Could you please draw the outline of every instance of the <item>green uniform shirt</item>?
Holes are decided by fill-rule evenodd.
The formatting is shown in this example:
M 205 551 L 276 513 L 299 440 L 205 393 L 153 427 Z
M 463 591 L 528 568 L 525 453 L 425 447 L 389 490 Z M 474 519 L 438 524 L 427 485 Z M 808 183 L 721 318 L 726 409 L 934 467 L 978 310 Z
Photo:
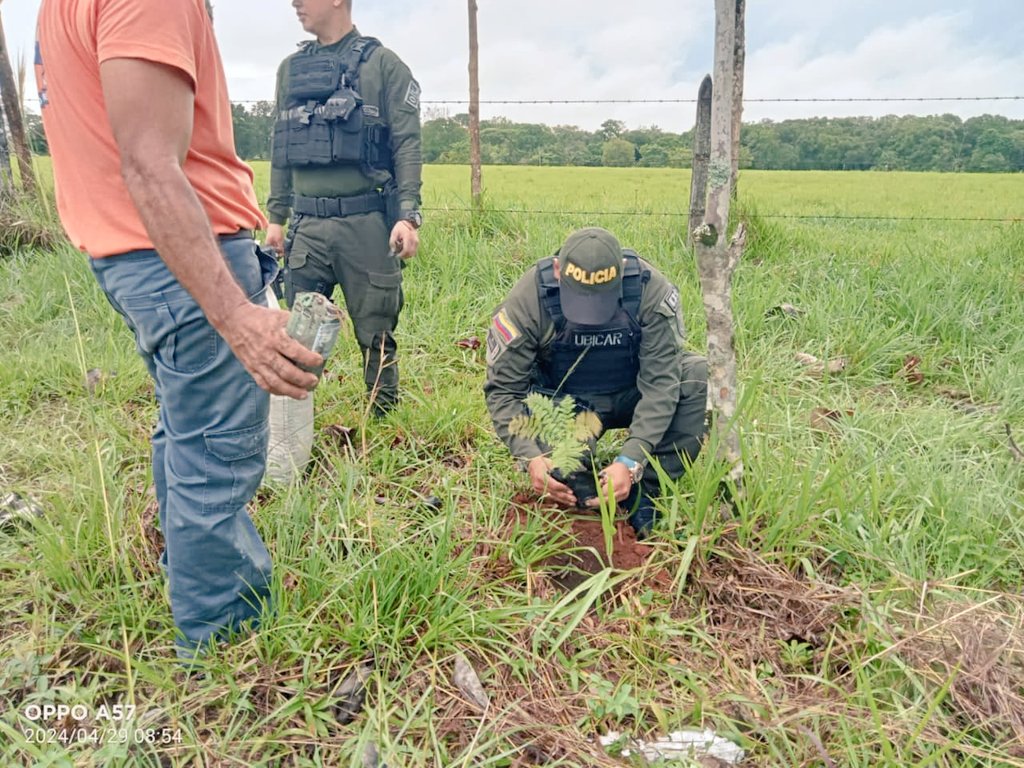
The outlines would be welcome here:
M 487 406 L 498 436 L 509 448 L 513 456 L 527 461 L 543 454 L 542 448 L 534 441 L 511 435 L 508 426 L 513 417 L 525 412 L 524 400 L 530 391 L 536 365 L 542 351 L 547 349 L 555 334 L 554 322 L 541 307 L 537 289 L 537 269 L 534 265 L 516 284 L 494 314 L 487 336 L 487 372 L 484 389 Z M 635 388 L 640 392 L 641 398 L 635 409 L 627 438 L 619 453 L 643 464 L 646 456 L 663 438 L 677 409 L 682 371 L 684 332 L 679 307 L 679 292 L 663 274 L 641 259 L 641 267 L 651 271 L 650 279 L 644 289 L 637 319 L 642 329 L 639 370 Z M 599 412 L 603 403 L 612 403 L 625 393 L 586 396 Z
M 379 108 L 381 117 L 390 129 L 392 156 L 401 209 L 405 211 L 419 208 L 422 171 L 421 134 L 419 100 L 420 88 L 409 69 L 393 51 L 382 46 L 374 50 L 359 69 L 359 92 L 367 106 Z M 280 167 L 272 164 L 268 210 L 270 223 L 285 225 L 291 213 L 293 191 L 303 196 L 318 197 L 345 197 L 365 194 L 378 188 L 392 178 L 387 171 L 379 171 L 368 177 L 357 165 L 340 165 L 294 168 Z M 288 101 L 288 81 L 289 63 L 296 53 L 283 61 L 277 72 L 276 105 L 278 113 L 285 109 Z M 315 51 L 343 55 L 361 35 L 355 27 L 343 39 L 328 46 L 313 45 Z

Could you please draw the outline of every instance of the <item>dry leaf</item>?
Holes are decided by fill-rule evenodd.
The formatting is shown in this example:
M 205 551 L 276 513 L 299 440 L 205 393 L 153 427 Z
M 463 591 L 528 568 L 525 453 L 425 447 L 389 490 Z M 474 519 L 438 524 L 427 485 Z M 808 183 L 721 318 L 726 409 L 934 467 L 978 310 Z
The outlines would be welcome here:
M 813 430 L 825 432 L 836 432 L 836 425 L 845 417 L 852 417 L 855 412 L 851 409 L 846 409 L 842 410 L 819 407 L 813 409 L 810 414 L 810 425 Z
M 826 373 L 831 374 L 836 374 L 845 370 L 849 364 L 848 358 L 844 357 L 839 357 L 826 361 L 822 361 L 812 355 L 806 353 L 799 352 L 795 354 L 795 360 L 805 366 L 806 372 L 810 375 L 820 376 Z
M 941 387 L 937 389 L 938 394 L 950 401 L 953 407 L 966 413 L 974 415 L 978 414 L 993 413 L 998 410 L 998 405 L 991 403 L 977 403 L 970 393 L 964 391 L 946 387 Z
M 849 366 L 849 360 L 845 357 L 840 357 L 829 360 L 826 366 L 826 369 L 829 374 L 835 374 L 843 371 Z
M 365 700 L 366 690 L 366 685 L 373 672 L 374 666 L 374 661 L 369 659 L 356 664 L 334 688 L 332 692 L 334 700 L 334 710 L 338 722 L 343 725 L 352 722 L 362 709 Z
M 339 447 L 349 450 L 354 450 L 352 438 L 352 429 L 340 424 L 326 425 L 322 430 L 322 434 L 326 437 L 331 438 Z
M 477 674 L 467 659 L 460 652 L 455 659 L 454 682 L 471 703 L 481 710 L 486 710 L 489 704 L 489 698 L 481 683 Z
M 85 378 L 85 385 L 86 389 L 90 395 L 95 394 L 96 390 L 106 383 L 107 379 L 115 376 L 116 372 L 112 370 L 109 374 L 96 367 L 87 371 Z
M 769 309 L 766 313 L 766 316 L 777 315 L 781 315 L 792 318 L 796 318 L 806 313 L 805 311 L 789 303 L 783 303 Z
M 915 385 L 923 383 L 924 379 L 924 375 L 919 369 L 921 358 L 915 355 L 909 355 L 905 358 L 903 366 L 900 371 L 901 376 L 909 383 Z
M 459 347 L 474 350 L 478 349 L 481 345 L 480 339 L 476 336 L 472 336 L 467 338 L 456 341 L 455 345 Z

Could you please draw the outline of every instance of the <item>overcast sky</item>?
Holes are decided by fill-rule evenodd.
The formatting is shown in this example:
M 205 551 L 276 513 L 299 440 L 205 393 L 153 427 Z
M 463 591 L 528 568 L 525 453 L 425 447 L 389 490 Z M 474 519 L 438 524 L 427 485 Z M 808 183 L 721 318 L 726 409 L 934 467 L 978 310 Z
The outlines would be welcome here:
M 1024 96 L 1024 8 L 1019 0 L 748 0 L 745 120 L 816 116 L 955 113 L 965 117 L 989 112 L 1024 119 L 1024 101 L 937 101 L 773 103 L 752 100 L 782 98 L 877 98 L 991 96 Z M 482 100 L 693 99 L 701 78 L 712 69 L 713 0 L 478 0 Z M 378 37 L 407 62 L 422 85 L 425 109 L 465 112 L 466 104 L 433 102 L 468 98 L 466 0 L 354 0 L 354 18 L 362 33 Z M 288 0 L 214 0 L 215 23 L 233 100 L 272 99 L 275 67 L 305 37 Z M 620 119 L 630 127 L 657 125 L 675 133 L 692 126 L 694 105 L 689 104 L 483 105 L 483 115 L 595 129 L 607 118 Z M 11 53 L 30 55 L 39 0 L 5 0 L 0 7 Z

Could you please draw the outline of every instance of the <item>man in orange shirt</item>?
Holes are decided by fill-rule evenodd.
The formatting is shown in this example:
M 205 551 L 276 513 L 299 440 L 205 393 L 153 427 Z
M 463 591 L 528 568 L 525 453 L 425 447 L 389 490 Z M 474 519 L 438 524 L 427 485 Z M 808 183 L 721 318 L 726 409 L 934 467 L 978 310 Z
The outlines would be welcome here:
M 265 287 L 276 277 L 276 258 L 257 249 L 252 231 L 266 226 L 252 187 L 252 171 L 236 157 L 225 78 L 205 0 L 43 0 L 38 18 L 36 68 L 44 125 L 52 154 L 59 214 L 72 242 L 89 255 L 97 281 L 135 335 L 138 350 L 154 380 L 161 415 L 153 436 L 153 475 L 165 544 L 164 559 L 180 657 L 191 657 L 207 643 L 257 619 L 269 596 L 270 557 L 246 510 L 265 469 L 269 392 L 303 399 L 317 379 L 296 365 L 317 366 L 323 360 L 286 335 L 287 313 L 266 308 Z

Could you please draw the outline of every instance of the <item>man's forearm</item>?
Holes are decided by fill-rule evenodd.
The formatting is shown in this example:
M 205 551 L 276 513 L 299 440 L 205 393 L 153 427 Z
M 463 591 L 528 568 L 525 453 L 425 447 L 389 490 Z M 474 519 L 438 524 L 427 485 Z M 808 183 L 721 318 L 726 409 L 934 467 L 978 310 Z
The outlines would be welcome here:
M 291 214 L 292 200 L 292 173 L 290 168 L 276 166 L 271 164 L 270 189 L 267 205 L 269 221 L 273 224 L 284 225 L 288 220 Z
M 205 212 L 182 168 L 175 163 L 158 164 L 127 161 L 121 167 L 125 183 L 141 219 L 158 253 L 181 284 L 197 302 L 212 325 L 219 331 L 233 311 L 248 300 L 223 258 Z
M 395 170 L 395 181 L 402 210 L 418 209 L 421 203 L 422 171 L 422 164 L 421 143 L 418 135 L 397 138 L 393 156 L 393 166 Z

